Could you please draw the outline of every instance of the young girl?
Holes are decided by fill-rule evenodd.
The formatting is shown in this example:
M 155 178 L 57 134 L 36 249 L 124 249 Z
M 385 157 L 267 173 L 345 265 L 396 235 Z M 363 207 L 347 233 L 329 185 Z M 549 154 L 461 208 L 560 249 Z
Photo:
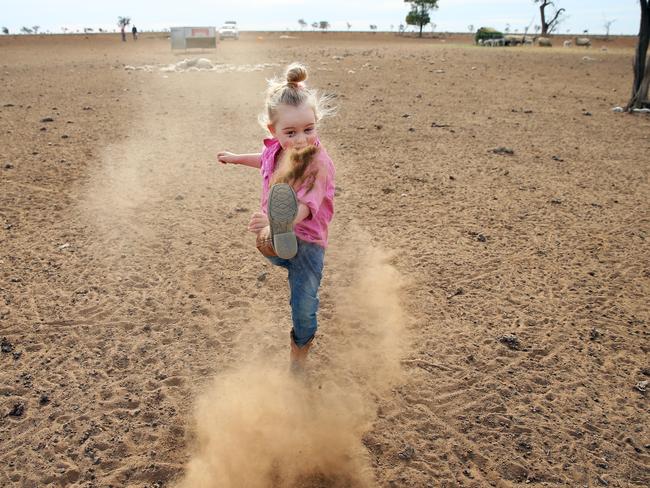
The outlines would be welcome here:
M 247 229 L 257 235 L 258 247 L 271 263 L 287 269 L 291 296 L 290 302 L 293 326 L 290 335 L 292 370 L 302 370 L 317 328 L 318 294 L 322 273 L 325 250 L 328 244 L 328 227 L 333 215 L 334 182 L 335 170 L 332 162 L 317 136 L 317 122 L 330 112 L 325 99 L 304 84 L 308 74 L 304 66 L 293 63 L 287 70 L 285 80 L 271 80 L 267 91 L 266 109 L 259 120 L 273 137 L 264 141 L 264 149 L 261 153 L 243 154 L 218 152 L 218 160 L 224 164 L 236 164 L 259 168 L 262 178 L 261 211 L 252 215 Z

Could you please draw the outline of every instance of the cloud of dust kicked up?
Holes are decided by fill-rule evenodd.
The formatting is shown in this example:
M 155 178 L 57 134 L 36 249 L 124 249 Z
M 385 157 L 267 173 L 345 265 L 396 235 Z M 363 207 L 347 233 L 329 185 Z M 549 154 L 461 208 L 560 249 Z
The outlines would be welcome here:
M 350 281 L 335 284 L 335 316 L 327 321 L 327 332 L 320 340 L 328 360 L 311 357 L 310 369 L 304 378 L 293 377 L 288 371 L 287 364 L 275 365 L 270 361 L 255 361 L 217 377 L 206 393 L 199 398 L 196 408 L 194 453 L 177 488 L 242 488 L 282 487 L 303 488 L 348 487 L 357 488 L 374 486 L 372 471 L 362 437 L 372 426 L 376 410 L 375 397 L 384 394 L 401 379 L 399 361 L 405 343 L 404 332 L 406 318 L 398 300 L 404 280 L 388 262 L 388 256 L 377 250 L 355 246 L 360 255 L 333 258 L 334 274 Z

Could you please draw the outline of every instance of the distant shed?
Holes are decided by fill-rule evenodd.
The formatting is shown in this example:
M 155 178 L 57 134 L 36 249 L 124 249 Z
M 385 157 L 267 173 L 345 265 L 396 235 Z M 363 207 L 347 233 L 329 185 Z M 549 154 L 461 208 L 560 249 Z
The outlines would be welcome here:
M 172 50 L 203 49 L 216 49 L 216 27 L 172 27 L 170 36 L 171 40 L 171 46 Z

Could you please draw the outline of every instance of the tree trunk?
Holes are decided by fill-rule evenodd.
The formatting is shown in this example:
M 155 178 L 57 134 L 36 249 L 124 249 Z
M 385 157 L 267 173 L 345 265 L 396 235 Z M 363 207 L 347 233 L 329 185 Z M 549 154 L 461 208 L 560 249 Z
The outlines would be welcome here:
M 637 46 L 634 64 L 634 78 L 632 96 L 626 108 L 629 112 L 634 108 L 643 108 L 650 104 L 648 97 L 648 92 L 650 84 L 650 64 L 646 57 L 650 40 L 650 0 L 640 0 L 641 10 L 641 16 L 638 45 Z
M 554 30 L 558 23 L 560 15 L 565 12 L 564 8 L 557 9 L 554 16 L 551 20 L 547 21 L 546 19 L 545 10 L 547 6 L 552 4 L 552 2 L 544 0 L 540 4 L 541 27 L 542 29 L 541 35 L 545 36 L 549 34 Z

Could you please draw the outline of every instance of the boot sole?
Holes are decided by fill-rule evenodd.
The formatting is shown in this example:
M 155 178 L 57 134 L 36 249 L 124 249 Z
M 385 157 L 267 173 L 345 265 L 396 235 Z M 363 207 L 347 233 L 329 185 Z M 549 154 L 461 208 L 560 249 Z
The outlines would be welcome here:
M 294 191 L 291 186 L 285 183 L 279 183 L 272 186 L 270 191 L 268 200 L 267 213 L 271 230 L 274 250 L 278 256 L 283 259 L 292 259 L 297 253 L 297 240 L 293 228 L 293 223 L 298 211 L 298 205 L 297 198 Z

